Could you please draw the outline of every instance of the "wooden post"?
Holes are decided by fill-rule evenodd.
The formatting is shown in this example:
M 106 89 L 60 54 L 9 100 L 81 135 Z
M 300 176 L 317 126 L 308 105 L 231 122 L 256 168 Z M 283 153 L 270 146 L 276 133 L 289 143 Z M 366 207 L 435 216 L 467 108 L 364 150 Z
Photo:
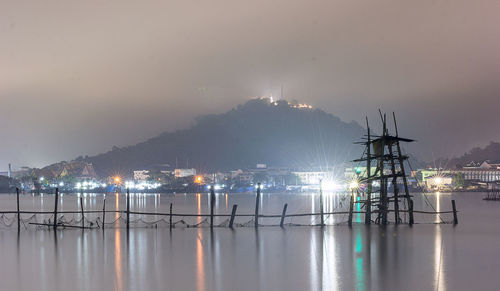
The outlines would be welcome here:
M 212 185 L 210 188 L 210 227 L 213 228 L 214 219 L 214 215 L 215 197 L 214 186 Z
M 351 195 L 349 211 L 348 224 L 350 226 L 352 226 L 353 208 L 354 200 L 354 196 L 352 191 L 351 190 Z
M 126 226 L 127 230 L 129 230 L 129 226 L 130 212 L 130 193 L 128 188 L 127 187 L 126 202 Z
M 261 183 L 258 183 L 257 186 L 257 191 L 255 207 L 255 227 L 258 227 L 259 208 L 259 203 L 261 191 Z
M 399 161 L 401 174 L 403 178 L 403 182 L 405 193 L 406 200 L 409 206 L 411 200 L 407 181 L 406 176 L 404 165 L 404 161 L 403 157 L 399 140 L 396 140 L 396 144 L 398 153 L 398 159 Z M 396 137 L 399 137 L 397 124 L 395 116 L 395 114 L 393 111 L 393 117 L 396 135 Z
M 287 204 L 288 203 L 285 203 L 283 209 L 281 217 L 280 226 L 282 228 L 283 228 L 285 216 L 286 216 Z
M 456 207 L 455 200 L 451 200 L 452 204 L 453 211 L 453 215 L 454 221 L 453 220 L 454 225 L 458 224 L 457 212 Z
M 82 225 L 82 229 L 84 229 L 84 221 L 85 217 L 84 216 L 83 201 L 83 197 L 81 195 L 80 200 L 81 216 L 82 220 L 81 225 L 82 223 L 81 227 Z
M 323 200 L 323 195 L 322 184 L 322 180 L 320 180 L 320 186 L 319 193 L 320 191 L 319 195 L 320 203 L 320 224 L 321 222 L 320 226 L 323 227 L 324 225 L 324 217 Z
M 56 188 L 55 191 L 55 198 L 54 215 L 54 220 L 53 225 L 54 231 L 57 227 L 57 217 L 58 201 L 58 188 Z
M 102 227 L 104 231 L 105 221 L 105 214 L 106 198 L 106 194 L 104 194 L 103 199 L 103 212 Z
M 385 113 L 382 118 L 382 112 L 379 110 L 383 123 L 383 131 L 381 141 L 381 147 L 382 151 L 379 157 L 379 168 L 381 180 L 380 183 L 380 197 L 379 199 L 380 203 L 380 207 L 379 211 L 381 211 L 380 215 L 382 224 L 385 225 L 387 224 L 388 204 L 387 189 L 387 185 L 388 181 L 386 176 L 384 174 L 384 158 L 386 143 L 385 135 L 387 135 L 386 118 Z
M 233 205 L 231 216 L 229 224 L 229 228 L 233 229 L 233 225 L 236 213 L 237 207 L 236 203 L 235 205 Z
M 169 212 L 170 210 L 169 217 L 169 226 L 170 230 L 171 230 L 173 226 L 172 221 L 172 211 L 173 203 L 170 203 L 170 207 Z
M 372 190 L 371 169 L 371 140 L 370 129 L 368 121 L 368 119 L 366 116 L 367 134 L 367 166 L 366 171 L 367 179 L 367 190 L 366 205 L 365 224 L 371 224 L 371 194 Z
M 414 224 L 414 216 L 413 209 L 414 209 L 413 205 L 413 201 L 411 198 L 409 201 L 409 224 L 410 226 Z
M 397 183 L 397 176 L 394 158 L 393 151 L 392 147 L 394 146 L 390 143 L 387 144 L 391 158 L 390 163 L 391 161 L 391 171 L 394 196 L 394 208 L 395 220 L 395 224 L 399 224 L 399 196 L 399 189 Z
M 20 229 L 20 209 L 19 192 L 19 188 L 16 187 L 17 203 L 17 216 L 18 228 L 18 232 Z

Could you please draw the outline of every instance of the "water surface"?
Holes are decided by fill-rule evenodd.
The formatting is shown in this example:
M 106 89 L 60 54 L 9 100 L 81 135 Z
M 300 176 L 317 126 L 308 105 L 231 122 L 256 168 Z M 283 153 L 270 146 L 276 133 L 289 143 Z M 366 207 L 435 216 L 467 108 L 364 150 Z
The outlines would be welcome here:
M 416 221 L 424 224 L 379 227 L 356 224 L 351 228 L 344 225 L 328 226 L 324 228 L 308 226 L 278 227 L 239 227 L 232 230 L 218 226 L 212 231 L 207 227 L 195 228 L 177 227 L 171 231 L 166 227 L 159 226 L 155 228 L 134 227 L 128 232 L 120 225 L 102 230 L 67 229 L 55 231 L 34 227 L 22 228 L 18 234 L 16 225 L 0 227 L 0 290 L 353 290 L 497 290 L 500 283 L 500 255 L 497 249 L 500 244 L 500 202 L 482 200 L 482 195 L 477 193 L 454 194 L 430 194 L 425 198 L 415 194 L 415 209 L 429 209 L 430 205 L 440 210 L 451 210 L 451 199 L 456 199 L 459 212 L 459 225 L 433 224 L 442 220 L 451 222 L 451 216 L 417 216 Z M 207 194 L 133 195 L 131 209 L 167 212 L 171 201 L 176 211 L 188 213 L 209 213 Z M 270 214 L 280 213 L 284 202 L 289 204 L 289 213 L 317 211 L 319 202 L 315 193 L 305 194 L 264 194 L 262 198 L 262 212 Z M 253 213 L 254 195 L 242 194 L 218 194 L 217 213 L 230 213 L 233 204 L 237 204 L 240 213 Z M 53 210 L 54 195 L 35 196 L 25 195 L 21 197 L 21 208 Z M 346 207 L 341 196 L 330 194 L 325 197 L 325 211 L 339 210 Z M 59 208 L 65 210 L 79 210 L 77 195 L 63 195 Z M 102 209 L 102 195 L 87 195 L 84 199 L 85 209 Z M 108 194 L 106 208 L 124 209 L 124 196 Z M 15 195 L 1 195 L 0 209 L 15 209 Z M 328 223 L 342 223 L 346 217 L 329 218 Z M 304 218 L 296 223 L 317 223 L 313 218 Z M 200 218 L 184 218 L 190 223 L 199 222 Z M 107 214 L 106 221 L 112 221 L 116 214 Z M 274 220 L 263 220 L 263 224 L 276 224 Z M 363 217 L 355 215 L 354 220 L 362 221 Z M 218 218 L 216 223 L 221 223 L 227 218 Z M 10 215 L 3 222 L 9 223 Z

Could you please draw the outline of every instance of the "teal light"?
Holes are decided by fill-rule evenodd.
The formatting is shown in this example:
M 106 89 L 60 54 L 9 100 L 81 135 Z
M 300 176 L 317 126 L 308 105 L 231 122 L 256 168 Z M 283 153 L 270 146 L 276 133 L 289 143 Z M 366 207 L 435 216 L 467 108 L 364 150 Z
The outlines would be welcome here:
M 362 238 L 361 229 L 356 230 L 355 251 L 355 261 L 354 265 L 356 288 L 358 290 L 365 290 L 364 271 L 363 266 L 364 265 L 362 251 Z

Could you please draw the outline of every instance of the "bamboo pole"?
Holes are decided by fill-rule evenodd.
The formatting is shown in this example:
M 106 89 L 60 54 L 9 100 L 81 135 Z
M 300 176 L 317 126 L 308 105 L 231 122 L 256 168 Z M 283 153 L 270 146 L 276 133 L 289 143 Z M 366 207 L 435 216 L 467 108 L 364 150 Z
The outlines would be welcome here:
M 381 111 L 379 110 L 380 115 L 382 119 L 383 125 L 383 131 L 381 141 L 381 147 L 382 149 L 381 156 L 379 156 L 379 163 L 381 179 L 380 184 L 380 203 L 382 212 L 381 213 L 381 223 L 386 226 L 387 222 L 388 206 L 387 189 L 387 185 L 388 181 L 384 174 L 384 158 L 386 143 L 387 130 L 386 119 L 386 115 L 382 115 Z
M 390 143 L 388 143 L 389 155 L 390 153 L 391 161 L 390 159 L 391 165 L 392 183 L 394 194 L 394 206 L 395 224 L 399 224 L 399 199 L 398 201 L 399 189 L 397 183 L 397 176 L 393 154 L 392 146 L 394 146 Z
M 54 220 L 53 225 L 54 231 L 57 227 L 57 219 L 58 197 L 58 193 L 59 195 L 58 191 L 59 191 L 57 187 L 55 190 L 55 198 L 54 215 Z
M 16 187 L 17 206 L 17 220 L 18 232 L 20 229 L 20 223 L 21 225 L 20 218 L 20 207 L 19 192 L 19 188 Z
M 215 197 L 214 186 L 212 185 L 210 188 L 210 227 L 213 228 L 214 219 L 214 215 Z
M 82 220 L 81 225 L 82 223 L 81 227 L 84 228 L 85 217 L 84 215 L 83 200 L 83 196 L 81 196 L 80 199 L 81 216 Z
M 321 212 L 320 221 L 320 226 L 323 227 L 324 225 L 324 219 L 323 198 L 322 181 L 321 179 L 320 182 L 319 196 L 320 202 L 320 214 Z
M 414 208 L 413 201 L 411 198 L 409 201 L 409 224 L 410 226 L 414 224 L 414 213 L 413 206 Z
M 458 221 L 456 207 L 455 200 L 451 200 L 452 204 L 453 212 L 453 216 L 454 220 L 453 221 L 454 225 L 458 224 Z
M 229 224 L 229 228 L 233 228 L 234 219 L 236 215 L 237 205 L 235 205 L 237 204 L 233 205 L 231 216 Z
M 173 203 L 170 203 L 169 214 L 169 226 L 170 230 L 171 230 L 173 226 L 172 221 L 172 211 Z
M 406 178 L 406 174 L 404 166 L 404 161 L 399 140 L 396 140 L 396 144 L 398 153 L 398 158 L 400 166 L 400 170 L 403 178 L 403 182 L 405 194 L 405 198 L 409 206 L 411 200 L 409 192 L 408 183 Z M 396 137 L 399 137 L 397 124 L 395 114 L 393 111 L 393 117 L 396 135 Z
M 259 209 L 259 203 L 261 191 L 261 183 L 258 183 L 257 186 L 257 191 L 255 207 L 255 219 L 254 217 L 255 222 L 255 226 L 256 228 L 258 227 Z
M 281 217 L 280 226 L 282 229 L 284 225 L 284 220 L 286 216 L 287 204 L 288 203 L 285 203 L 283 209 Z M 321 216 L 323 217 L 323 212 L 321 212 Z
M 126 202 L 126 225 L 127 231 L 129 230 L 129 226 L 130 212 L 130 193 L 128 188 L 127 187 Z
M 351 195 L 349 211 L 348 224 L 350 226 L 352 226 L 353 210 L 354 198 L 353 191 L 351 191 Z
M 102 227 L 104 231 L 105 222 L 106 204 L 106 194 L 104 194 L 103 199 L 103 208 L 102 213 L 103 217 L 102 222 Z
M 371 140 L 370 129 L 368 121 L 368 119 L 366 116 L 367 134 L 368 141 L 367 144 L 367 164 L 366 173 L 368 181 L 367 188 L 366 210 L 365 219 L 365 224 L 371 224 L 371 194 L 372 190 L 371 169 Z

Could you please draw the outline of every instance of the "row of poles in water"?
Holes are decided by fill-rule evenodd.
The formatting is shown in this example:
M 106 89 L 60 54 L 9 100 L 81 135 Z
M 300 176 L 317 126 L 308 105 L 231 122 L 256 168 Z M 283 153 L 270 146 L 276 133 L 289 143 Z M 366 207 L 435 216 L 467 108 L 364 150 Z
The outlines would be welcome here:
M 17 213 L 17 224 L 19 230 L 21 223 L 21 213 L 38 214 L 53 214 L 54 218 L 52 224 L 48 223 L 31 223 L 29 224 L 52 226 L 55 230 L 58 226 L 62 227 L 91 228 L 85 226 L 85 213 L 102 213 L 102 228 L 104 229 L 106 213 L 126 213 L 126 229 L 130 229 L 130 214 L 141 215 L 169 216 L 169 224 L 170 230 L 174 225 L 173 220 L 173 216 L 187 216 L 204 217 L 209 216 L 210 220 L 210 227 L 214 228 L 214 220 L 215 216 L 224 217 L 229 217 L 229 227 L 233 228 L 235 217 L 254 217 L 254 225 L 257 229 L 259 225 L 259 218 L 280 218 L 280 227 L 284 227 L 284 221 L 286 217 L 312 216 L 320 216 L 320 222 L 319 226 L 325 226 L 324 215 L 344 214 L 348 214 L 348 225 L 352 226 L 353 213 L 365 213 L 353 210 L 354 200 L 354 196 L 352 192 L 351 195 L 349 211 L 342 211 L 325 213 L 323 207 L 323 192 L 321 186 L 319 190 L 319 203 L 320 213 L 312 213 L 286 214 L 288 205 L 285 202 L 281 215 L 263 215 L 259 213 L 261 192 L 261 183 L 257 184 L 255 203 L 255 214 L 236 214 L 238 205 L 234 204 L 230 215 L 226 214 L 215 214 L 215 207 L 216 199 L 214 187 L 210 187 L 210 215 L 200 214 L 173 214 L 173 204 L 170 202 L 169 213 L 145 212 L 130 211 L 130 192 L 127 188 L 126 201 L 126 210 L 106 210 L 106 198 L 104 197 L 102 211 L 98 210 L 83 210 L 83 197 L 80 195 L 80 211 L 58 211 L 59 197 L 59 191 L 57 187 L 55 190 L 54 212 L 44 211 L 20 211 L 19 191 L 16 187 L 17 201 L 17 211 L 2 211 L 2 213 Z M 60 213 L 73 214 L 81 214 L 81 226 L 69 225 L 58 222 L 57 218 Z M 452 211 L 439 212 L 442 213 L 453 213 L 453 223 L 457 225 L 458 221 L 455 200 L 452 200 Z M 412 218 L 410 224 L 414 224 Z M 413 214 L 413 208 L 410 213 Z M 422 211 L 421 213 L 427 213 Z

